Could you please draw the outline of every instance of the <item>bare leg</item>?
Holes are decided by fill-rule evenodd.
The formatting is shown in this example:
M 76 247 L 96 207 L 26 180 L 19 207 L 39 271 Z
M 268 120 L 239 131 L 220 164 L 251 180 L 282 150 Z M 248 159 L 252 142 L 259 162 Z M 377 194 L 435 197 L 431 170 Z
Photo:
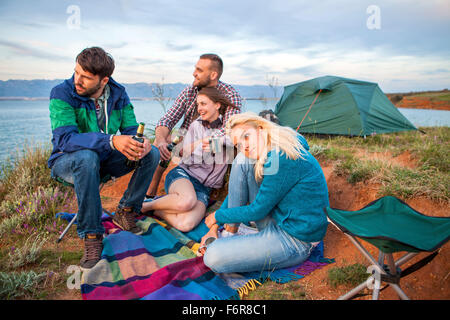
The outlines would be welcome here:
M 187 232 L 193 229 L 201 222 L 205 215 L 206 209 L 205 205 L 200 201 L 197 200 L 196 205 L 190 210 L 186 212 L 177 213 L 166 211 L 161 210 L 157 210 L 153 213 L 157 216 L 167 221 L 171 225 L 177 229 L 183 232 Z
M 182 212 L 186 212 L 192 209 L 196 204 L 197 199 L 196 195 L 195 190 L 191 182 L 187 179 L 182 178 L 177 180 L 172 183 L 168 191 L 168 194 L 158 199 L 154 200 L 150 202 L 144 202 L 142 207 L 142 211 L 145 212 L 152 210 L 174 211 L 178 213 Z
M 187 179 L 182 178 L 177 180 L 172 183 L 169 189 L 169 193 L 163 197 L 153 201 L 144 203 L 142 209 L 143 213 L 150 210 L 155 210 L 154 214 L 168 222 L 168 223 L 181 231 L 186 232 L 192 230 L 204 217 L 206 210 L 206 206 L 201 202 L 197 200 L 195 190 L 191 182 Z

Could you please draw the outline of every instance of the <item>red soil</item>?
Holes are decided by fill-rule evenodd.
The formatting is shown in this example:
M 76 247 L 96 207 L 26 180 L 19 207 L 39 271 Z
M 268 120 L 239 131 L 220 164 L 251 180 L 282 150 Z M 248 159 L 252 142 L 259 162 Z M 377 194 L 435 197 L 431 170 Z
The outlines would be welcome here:
M 446 110 L 450 110 L 450 101 L 443 101 L 433 100 L 429 97 L 411 96 L 403 96 L 403 99 L 397 103 L 396 102 L 396 107 L 401 108 L 425 109 Z

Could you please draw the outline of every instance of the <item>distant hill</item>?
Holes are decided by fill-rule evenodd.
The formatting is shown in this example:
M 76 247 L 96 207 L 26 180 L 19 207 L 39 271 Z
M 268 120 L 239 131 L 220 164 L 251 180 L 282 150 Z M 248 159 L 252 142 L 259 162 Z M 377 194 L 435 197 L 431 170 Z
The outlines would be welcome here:
M 387 94 L 387 96 L 395 106 L 399 108 L 422 109 L 445 110 L 450 110 L 450 92 L 447 88 L 443 90 L 435 91 L 409 92 L 410 93 L 395 93 Z
M 62 79 L 46 80 L 36 79 L 38 80 L 10 80 L 4 81 L 0 80 L 0 98 L 48 98 L 52 88 L 63 81 Z M 240 93 L 242 97 L 247 99 L 268 98 L 274 98 L 274 91 L 269 86 L 259 85 L 250 86 L 240 85 L 232 85 Z M 151 88 L 156 88 L 156 84 L 140 82 L 142 83 L 122 83 L 125 87 L 130 98 L 150 98 L 155 97 Z M 188 85 L 181 83 L 174 83 L 172 84 L 164 84 L 164 96 L 167 97 L 174 98 Z M 278 98 L 282 95 L 284 89 L 280 86 L 278 86 L 276 94 Z
M 61 82 L 61 80 L 8 80 L 6 81 L 0 81 L 0 97 L 48 97 L 52 88 Z

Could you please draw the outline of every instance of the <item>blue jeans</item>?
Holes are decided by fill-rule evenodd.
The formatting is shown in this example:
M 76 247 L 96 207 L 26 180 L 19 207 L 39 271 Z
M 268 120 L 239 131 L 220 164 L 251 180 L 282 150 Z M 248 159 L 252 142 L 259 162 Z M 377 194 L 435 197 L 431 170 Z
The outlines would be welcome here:
M 90 233 L 103 234 L 104 230 L 101 220 L 102 210 L 99 188 L 101 178 L 109 174 L 114 177 L 120 177 L 134 170 L 125 165 L 126 157 L 118 151 L 114 150 L 106 160 L 100 162 L 98 154 L 94 151 L 85 149 L 71 153 L 67 153 L 57 158 L 52 167 L 51 174 L 53 178 L 58 177 L 69 183 L 74 185 L 75 192 L 77 196 L 78 207 L 77 222 L 77 232 L 80 238 L 84 238 L 86 234 Z M 134 172 L 129 182 L 128 187 L 120 201 L 118 207 L 132 207 L 134 212 L 139 213 L 147 190 L 149 186 L 160 157 L 158 148 L 152 147 L 151 151 L 141 160 L 141 164 Z
M 222 273 L 263 271 L 289 267 L 297 265 L 307 260 L 313 248 L 309 242 L 305 242 L 291 236 L 277 225 L 270 215 L 259 221 L 255 221 L 259 232 L 249 235 L 220 238 L 209 245 L 204 256 L 204 263 L 215 272 Z M 254 178 L 254 165 L 239 152 L 233 163 L 230 175 L 228 190 L 228 207 L 245 206 L 256 198 L 260 184 Z

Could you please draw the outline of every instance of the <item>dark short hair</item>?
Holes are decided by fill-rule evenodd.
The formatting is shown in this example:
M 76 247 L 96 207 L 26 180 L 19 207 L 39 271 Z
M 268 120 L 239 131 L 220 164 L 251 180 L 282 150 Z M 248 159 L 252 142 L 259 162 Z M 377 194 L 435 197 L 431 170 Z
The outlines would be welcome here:
M 87 71 L 95 75 L 99 75 L 102 80 L 105 77 L 110 77 L 114 70 L 115 66 L 114 61 L 111 55 L 105 52 L 102 48 L 98 47 L 91 47 L 85 49 L 78 54 L 76 58 L 76 62 L 79 63 L 83 70 Z
M 218 55 L 210 53 L 206 53 L 208 54 L 202 54 L 200 57 L 200 59 L 207 59 L 211 61 L 213 67 L 218 74 L 218 78 L 220 78 L 222 74 L 223 70 L 223 62 L 222 60 Z
M 265 119 L 277 124 L 281 124 L 280 123 L 279 119 L 271 109 L 266 109 L 268 110 L 262 110 L 258 115 L 261 117 L 265 118 Z

